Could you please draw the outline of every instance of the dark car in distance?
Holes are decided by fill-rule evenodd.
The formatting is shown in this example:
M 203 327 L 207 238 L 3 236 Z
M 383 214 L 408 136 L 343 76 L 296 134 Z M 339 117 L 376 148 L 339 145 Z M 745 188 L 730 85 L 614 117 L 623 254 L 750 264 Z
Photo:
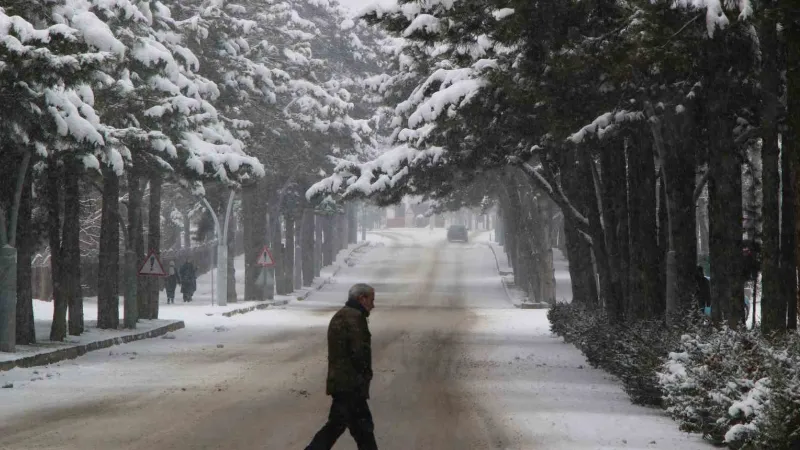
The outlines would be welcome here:
M 453 225 L 449 227 L 447 234 L 447 238 L 449 242 L 459 241 L 464 242 L 468 242 L 468 232 L 465 226 L 461 225 Z

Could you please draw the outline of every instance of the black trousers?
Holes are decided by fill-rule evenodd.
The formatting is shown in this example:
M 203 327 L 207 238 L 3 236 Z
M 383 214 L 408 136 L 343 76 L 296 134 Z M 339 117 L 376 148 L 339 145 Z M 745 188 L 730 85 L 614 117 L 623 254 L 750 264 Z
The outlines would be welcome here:
M 306 450 L 331 450 L 340 436 L 348 429 L 355 441 L 359 450 L 378 450 L 374 435 L 374 425 L 371 413 L 366 398 L 347 395 L 335 395 L 333 399 L 327 423 L 323 427 L 315 436 Z

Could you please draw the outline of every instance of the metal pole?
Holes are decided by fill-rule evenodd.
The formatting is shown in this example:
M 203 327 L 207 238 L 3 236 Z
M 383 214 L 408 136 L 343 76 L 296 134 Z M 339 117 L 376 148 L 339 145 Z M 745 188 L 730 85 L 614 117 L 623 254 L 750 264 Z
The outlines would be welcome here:
M 217 283 L 214 287 L 214 276 L 212 270 L 212 306 L 214 303 L 215 292 L 219 306 L 227 306 L 227 244 L 226 240 L 232 206 L 235 195 L 235 191 L 231 191 L 226 211 L 226 215 L 223 230 L 219 219 L 211 206 L 205 197 L 201 198 L 204 204 L 211 214 L 214 222 L 218 241 L 217 246 Z
M 211 247 L 209 254 L 210 265 L 211 281 L 211 305 L 214 306 L 215 302 L 215 294 L 214 271 L 214 256 L 213 247 Z
M 213 220 L 218 241 L 218 250 L 219 248 L 219 241 L 221 241 L 221 228 L 218 217 L 208 201 L 205 197 L 200 198 L 210 213 Z M 213 266 L 213 250 L 211 253 L 211 277 L 212 285 L 211 296 L 212 294 L 211 302 L 212 306 L 214 305 L 215 295 L 214 273 Z M 219 262 L 220 261 L 218 256 L 217 261 L 217 271 L 221 270 L 220 269 Z
M 218 241 L 217 264 L 217 290 L 218 306 L 227 306 L 227 275 L 228 251 L 227 240 L 231 211 L 235 195 L 235 191 L 231 190 L 226 210 L 224 224 L 224 228 L 221 227 L 221 232 Z

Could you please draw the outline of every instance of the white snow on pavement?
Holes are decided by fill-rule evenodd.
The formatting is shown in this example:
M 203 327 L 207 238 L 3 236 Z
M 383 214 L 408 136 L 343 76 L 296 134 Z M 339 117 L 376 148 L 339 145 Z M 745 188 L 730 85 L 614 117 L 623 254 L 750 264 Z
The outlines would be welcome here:
M 83 357 L 45 367 L 0 372 L 0 386 L 13 383 L 13 388 L 0 390 L 0 423 L 65 407 L 127 396 L 140 396 L 213 385 L 221 380 L 235 380 L 247 362 L 247 345 L 291 346 L 294 341 L 270 337 L 317 334 L 322 335 L 332 312 L 343 304 L 348 287 L 356 282 L 369 281 L 378 288 L 372 331 L 376 340 L 393 322 L 390 307 L 382 311 L 381 294 L 394 290 L 392 307 L 406 308 L 398 291 L 412 293 L 423 281 L 415 277 L 428 276 L 434 279 L 429 292 L 444 298 L 450 292 L 458 293 L 461 303 L 475 318 L 462 338 L 468 364 L 460 368 L 459 379 L 498 426 L 522 434 L 515 441 L 536 444 L 515 450 L 648 449 L 674 449 L 689 450 L 710 448 L 699 438 L 682 433 L 660 410 L 631 405 L 619 382 L 603 371 L 592 369 L 578 350 L 550 333 L 545 310 L 522 310 L 511 307 L 501 285 L 496 262 L 481 233 L 469 244 L 447 243 L 444 230 L 413 229 L 370 232 L 367 239 L 375 244 L 341 256 L 335 277 L 331 268 L 320 279 L 321 290 L 314 290 L 306 300 L 230 318 L 219 315 L 220 311 L 246 306 L 244 302 L 224 308 L 210 305 L 210 280 L 200 279 L 195 304 L 161 305 L 161 317 L 185 319 L 187 328 L 172 334 L 170 339 L 150 339 L 89 353 Z M 436 272 L 411 274 L 396 268 L 413 266 L 417 254 L 425 256 Z M 325 360 L 308 362 L 322 370 Z M 94 304 L 87 302 L 87 319 Z M 431 247 L 444 250 L 431 253 Z M 565 279 L 556 272 L 557 281 Z
M 476 312 L 481 319 L 474 332 L 499 345 L 487 346 L 473 350 L 473 358 L 484 361 L 480 374 L 474 377 L 482 380 L 473 383 L 473 389 L 492 400 L 493 412 L 500 422 L 513 424 L 515 428 L 525 430 L 523 440 L 536 443 L 537 447 L 550 450 L 663 449 L 699 450 L 711 448 L 697 436 L 684 434 L 678 430 L 677 425 L 660 410 L 632 405 L 616 379 L 602 371 L 591 368 L 579 351 L 551 333 L 545 310 L 481 310 Z

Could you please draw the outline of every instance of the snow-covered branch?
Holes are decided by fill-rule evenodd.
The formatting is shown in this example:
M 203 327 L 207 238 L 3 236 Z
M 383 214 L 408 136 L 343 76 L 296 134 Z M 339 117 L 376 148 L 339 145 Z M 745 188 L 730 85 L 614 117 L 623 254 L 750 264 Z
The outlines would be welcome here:
M 608 112 L 601 115 L 593 121 L 568 137 L 568 140 L 576 144 L 581 143 L 588 135 L 595 135 L 601 139 L 609 132 L 613 130 L 619 125 L 626 122 L 630 122 L 639 121 L 644 119 L 644 114 L 640 111 L 633 111 L 621 110 L 616 112 Z
M 554 180 L 550 180 L 546 179 L 539 169 L 535 168 L 528 162 L 524 162 L 518 159 L 512 159 L 511 163 L 521 168 L 528 178 L 548 195 L 561 209 L 566 214 L 571 218 L 580 230 L 587 230 L 589 226 L 589 220 L 576 209 L 565 195 L 560 185 Z

